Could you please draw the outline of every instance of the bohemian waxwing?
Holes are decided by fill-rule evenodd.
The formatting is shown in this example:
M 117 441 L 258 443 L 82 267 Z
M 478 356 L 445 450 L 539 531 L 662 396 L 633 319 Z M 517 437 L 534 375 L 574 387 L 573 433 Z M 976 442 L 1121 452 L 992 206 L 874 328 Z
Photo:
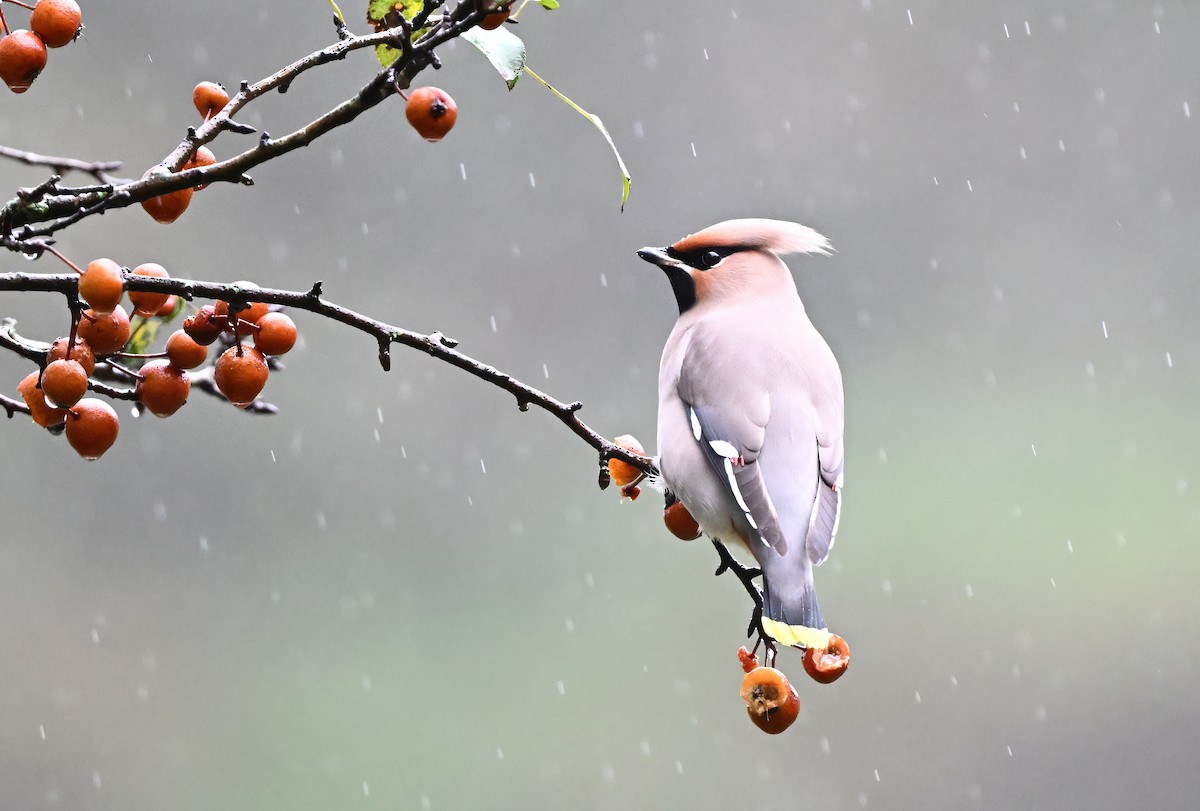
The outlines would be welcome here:
M 664 248 L 644 248 L 638 256 L 659 266 L 667 275 L 679 307 L 679 317 L 665 345 L 660 366 L 658 432 L 659 467 L 667 488 L 684 504 L 706 534 L 722 543 L 741 542 L 756 560 L 763 573 L 763 629 L 780 644 L 824 649 L 830 639 L 813 586 L 813 566 L 823 563 L 833 543 L 839 517 L 843 462 L 843 389 L 839 367 L 829 347 L 808 318 L 789 269 L 778 256 L 790 253 L 829 253 L 829 240 L 808 227 L 776 219 L 737 219 L 714 225 Z

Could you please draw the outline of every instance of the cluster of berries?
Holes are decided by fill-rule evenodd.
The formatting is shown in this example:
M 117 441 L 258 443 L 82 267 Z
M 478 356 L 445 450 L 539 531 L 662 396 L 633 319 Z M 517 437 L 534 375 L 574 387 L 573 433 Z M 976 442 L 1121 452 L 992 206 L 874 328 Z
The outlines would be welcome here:
M 111 369 L 136 377 L 135 393 L 142 408 L 160 417 L 171 416 L 186 403 L 190 389 L 189 372 L 208 361 L 208 347 L 223 336 L 231 336 L 231 344 L 213 363 L 213 380 L 219 391 L 233 404 L 245 408 L 259 396 L 270 374 L 266 357 L 285 354 L 297 343 L 297 329 L 291 318 L 259 301 L 238 309 L 223 301 L 201 307 L 184 321 L 184 327 L 170 335 L 162 352 L 151 355 L 128 356 L 123 353 L 131 338 L 130 316 L 122 304 L 128 278 L 139 277 L 169 279 L 169 273 L 159 264 L 145 263 L 128 272 L 111 259 L 92 260 L 79 276 L 79 296 L 87 305 L 74 329 L 74 339 L 60 336 L 48 349 L 43 368 L 26 376 L 17 387 L 35 423 L 46 428 L 64 430 L 69 443 L 84 459 L 99 459 L 116 441 L 120 423 L 113 407 L 102 399 L 86 397 L 97 362 L 108 362 Z M 135 317 L 169 320 L 178 313 L 180 301 L 172 294 L 130 290 L 127 295 Z M 113 365 L 117 358 L 146 361 L 135 371 Z
M 0 22 L 4 30 L 4 36 L 0 40 L 0 76 L 13 93 L 25 93 L 46 66 L 48 59 L 48 48 L 62 47 L 74 41 L 82 30 L 80 6 L 73 0 L 38 0 L 31 8 L 30 29 L 10 30 L 0 11 Z

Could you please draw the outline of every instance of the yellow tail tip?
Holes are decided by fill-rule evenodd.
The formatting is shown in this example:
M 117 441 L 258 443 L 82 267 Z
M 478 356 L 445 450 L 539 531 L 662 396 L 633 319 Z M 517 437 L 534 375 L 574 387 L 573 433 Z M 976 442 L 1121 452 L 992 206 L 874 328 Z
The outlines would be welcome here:
M 794 646 L 824 650 L 828 647 L 833 635 L 826 629 L 819 629 L 798 625 L 791 625 L 763 617 L 762 622 L 763 630 L 779 644 L 787 646 Z

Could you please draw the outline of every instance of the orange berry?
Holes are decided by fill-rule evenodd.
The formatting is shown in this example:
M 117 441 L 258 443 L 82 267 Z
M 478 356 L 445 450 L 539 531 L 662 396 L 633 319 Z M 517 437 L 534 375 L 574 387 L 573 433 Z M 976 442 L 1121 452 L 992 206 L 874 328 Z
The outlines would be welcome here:
M 248 346 L 234 346 L 226 350 L 217 360 L 214 365 L 214 382 L 223 395 L 235 405 L 241 407 L 253 402 L 265 386 L 269 371 L 265 358 L 258 350 Z
M 499 27 L 508 19 L 512 9 L 510 3 L 486 2 L 485 8 L 494 8 L 495 10 L 489 13 L 478 23 L 478 27 L 485 30 L 493 30 Z
M 281 355 L 293 348 L 297 340 L 297 327 L 291 318 L 282 312 L 269 312 L 261 317 L 257 323 L 259 328 L 254 339 L 255 347 L 265 354 L 270 355 Z
M 88 375 L 78 360 L 59 359 L 49 363 L 43 371 L 42 380 L 42 389 L 48 405 L 67 408 L 76 404 L 88 391 Z
M 62 425 L 67 412 L 63 409 L 58 409 L 47 403 L 42 389 L 38 387 L 39 372 L 32 372 L 19 383 L 18 390 L 31 412 L 32 420 L 41 427 L 47 428 Z
M 194 88 L 193 95 L 193 101 L 197 110 L 206 120 L 224 108 L 228 103 L 230 98 L 224 87 L 220 84 L 208 81 L 203 81 Z
M 86 374 L 90 377 L 94 370 L 95 364 L 94 354 L 89 344 L 77 336 L 74 345 L 71 349 L 69 357 L 81 363 Z M 68 357 L 68 338 L 59 336 L 52 344 L 47 355 L 47 363 Z
M 228 317 L 216 315 L 214 305 L 204 305 L 194 314 L 186 318 L 183 325 L 183 329 L 196 343 L 206 346 L 213 343 L 228 326 Z
M 28 30 L 18 29 L 0 39 L 0 77 L 14 93 L 25 93 L 47 63 L 46 45 L 38 34 Z
M 261 302 L 249 302 L 248 306 L 238 311 L 237 314 L 238 319 L 252 324 L 256 324 L 265 315 L 270 311 L 268 304 Z M 218 300 L 215 304 L 215 313 L 219 316 L 228 316 L 229 310 L 229 302 Z M 246 283 L 238 283 L 243 287 Z
M 114 444 L 119 431 L 119 421 L 116 412 L 107 402 L 94 398 L 84 398 L 69 410 L 65 433 L 69 443 L 76 452 L 85 459 L 91 461 L 99 458 Z
M 190 388 L 190 381 L 188 373 L 165 359 L 146 363 L 139 372 L 141 376 L 136 385 L 136 391 L 139 401 L 153 414 L 159 417 L 166 417 L 173 414 L 186 403 Z
M 187 208 L 190 203 L 193 193 L 193 188 L 185 188 L 141 201 L 141 206 L 156 221 L 163 224 L 169 224 L 178 219 Z M 147 176 L 154 170 L 153 168 L 144 173 L 143 177 Z
M 619 487 L 624 487 L 630 484 L 643 475 L 641 470 L 619 458 L 610 458 L 607 463 L 611 481 Z M 645 455 L 644 450 L 636 438 L 631 435 L 622 435 L 613 440 L 615 445 L 638 455 Z
M 182 170 L 200 168 L 215 164 L 217 160 L 213 152 L 206 147 L 200 146 L 196 151 L 192 157 L 183 165 Z M 194 191 L 200 191 L 208 187 L 209 183 L 204 183 L 193 187 Z
M 745 646 L 741 646 L 737 652 L 739 663 L 746 674 L 759 667 L 759 661 L 757 656 L 749 651 Z
M 81 30 L 81 10 L 75 0 L 37 0 L 30 19 L 30 28 L 40 36 L 47 46 L 51 48 L 63 47 L 75 40 Z
M 130 291 L 129 298 L 134 310 L 134 314 L 144 317 L 154 317 L 165 303 L 170 294 L 153 292 L 137 291 Z M 165 279 L 170 278 L 168 272 L 160 265 L 156 263 L 143 263 L 132 270 L 132 275 Z
M 457 106 L 451 97 L 439 88 L 424 86 L 410 92 L 406 106 L 406 116 L 409 122 L 421 136 L 432 142 L 438 141 L 447 134 L 454 125 L 457 115 Z
M 845 672 L 848 667 L 850 659 L 850 652 L 848 644 L 840 636 L 832 635 L 827 648 L 823 651 L 811 647 L 806 649 L 803 658 L 803 663 L 805 670 L 811 678 L 820 683 L 827 684 L 836 680 Z
M 758 727 L 769 734 L 777 734 L 787 729 L 795 720 L 798 715 L 800 704 L 797 693 L 782 672 L 772 667 L 756 667 L 745 675 L 741 690 L 741 696 L 747 704 L 747 711 L 750 718 Z
M 102 258 L 91 261 L 78 280 L 79 295 L 89 306 L 94 313 L 103 314 L 111 313 L 120 303 L 124 288 L 124 279 L 121 267 L 113 259 Z
M 197 343 L 185 330 L 176 330 L 168 339 L 166 346 L 166 351 L 168 358 L 173 365 L 181 369 L 193 369 L 204 363 L 207 358 L 208 351 L 207 346 Z
M 179 297 L 174 294 L 170 294 L 154 315 L 160 318 L 169 318 L 174 315 L 179 305 L 180 301 Z
M 118 305 L 109 315 L 99 315 L 90 310 L 85 310 L 79 322 L 78 335 L 88 343 L 96 355 L 105 355 L 122 350 L 130 337 L 130 327 L 129 318 L 123 307 Z
M 687 541 L 694 540 L 702 535 L 699 525 L 681 501 L 676 500 L 664 508 L 663 520 L 668 530 L 679 539 Z

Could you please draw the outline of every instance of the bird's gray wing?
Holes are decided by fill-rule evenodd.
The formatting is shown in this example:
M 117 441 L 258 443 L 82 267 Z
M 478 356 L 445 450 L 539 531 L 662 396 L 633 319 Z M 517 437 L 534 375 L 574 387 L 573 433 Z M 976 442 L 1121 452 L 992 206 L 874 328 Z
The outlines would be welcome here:
M 773 504 L 767 491 L 757 459 L 765 434 L 765 426 L 758 424 L 743 411 L 693 403 L 683 399 L 693 435 L 713 470 L 724 483 L 758 540 L 782 554 L 786 553 L 787 545 Z
M 833 448 L 822 447 L 818 442 L 817 452 L 819 479 L 805 543 L 809 560 L 815 565 L 821 565 L 828 556 L 834 542 L 839 522 L 841 505 L 842 461 L 839 454 L 835 467 L 829 467 L 827 461 L 829 457 L 836 455 Z

